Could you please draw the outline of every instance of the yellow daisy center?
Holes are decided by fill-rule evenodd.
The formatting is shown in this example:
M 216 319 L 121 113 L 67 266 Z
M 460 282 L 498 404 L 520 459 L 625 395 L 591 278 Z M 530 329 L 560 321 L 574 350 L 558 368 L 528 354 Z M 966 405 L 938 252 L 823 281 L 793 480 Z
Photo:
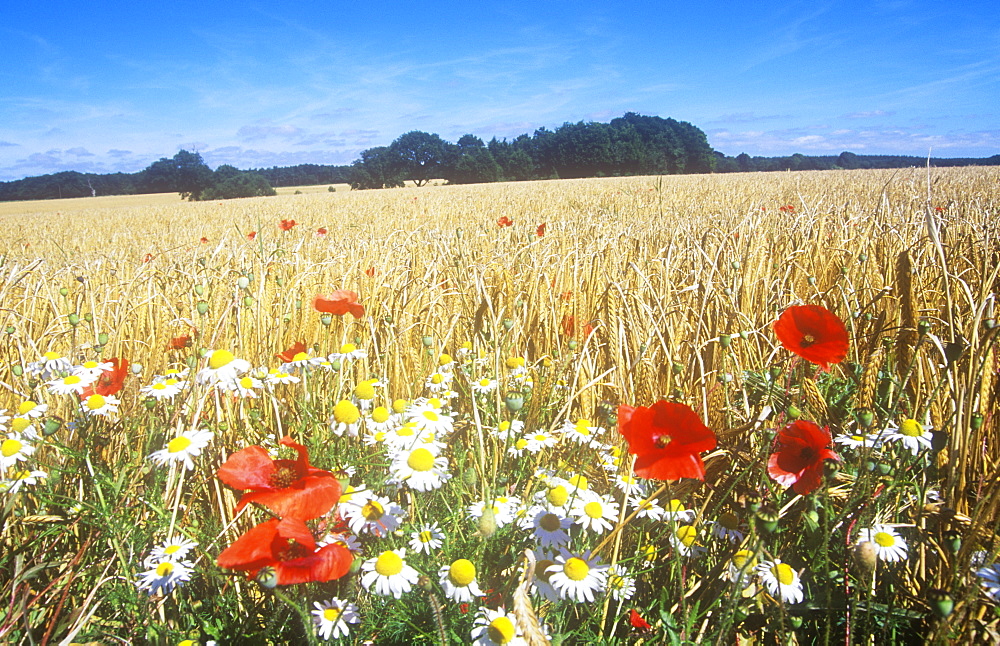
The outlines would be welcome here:
M 182 546 L 176 545 L 170 545 L 165 548 L 164 551 L 165 554 L 173 554 L 180 550 Z
M 397 436 L 410 437 L 415 435 L 415 430 L 412 423 L 408 423 L 396 430 Z
M 443 402 L 438 398 L 434 397 L 428 399 L 427 404 L 431 407 L 436 410 L 440 410 L 443 406 Z
M 434 465 L 435 459 L 434 455 L 428 450 L 424 448 L 418 448 L 411 452 L 407 460 L 407 465 L 412 469 L 416 471 L 428 471 L 432 469 Z
M 479 381 L 479 385 L 482 387 L 487 387 L 490 385 L 490 381 L 488 378 L 484 378 Z M 509 422 L 505 422 L 500 425 L 506 424 L 509 426 Z M 501 428 L 501 430 L 506 430 L 502 428 Z
M 440 355 L 438 361 L 439 365 L 443 366 L 452 363 L 453 360 L 451 356 L 445 353 Z
M 377 500 L 371 500 L 364 505 L 362 509 L 362 514 L 367 520 L 372 521 L 380 519 L 384 514 L 384 508 Z
M 20 417 L 16 417 L 11 420 L 11 429 L 19 433 L 23 431 L 30 426 L 30 420 Z
M 577 474 L 578 475 L 571 476 L 568 480 L 570 484 L 577 488 L 582 490 L 586 490 L 589 488 L 589 484 L 588 480 L 585 476 Z
M 505 644 L 510 642 L 516 635 L 516 631 L 514 626 L 510 619 L 505 616 L 501 616 L 492 620 L 488 626 L 487 631 L 489 639 L 498 644 Z
M 325 621 L 332 622 L 336 622 L 339 618 L 341 614 L 341 611 L 335 608 L 327 608 L 323 610 L 323 617 Z
M 224 350 L 216 350 L 211 355 L 209 361 L 209 367 L 216 370 L 230 363 L 235 360 L 235 356 L 231 352 Z
M 392 576 L 398 574 L 402 571 L 404 563 L 401 557 L 393 551 L 384 551 L 378 558 L 375 565 L 375 571 L 382 576 Z
M 475 580 L 476 571 L 474 566 L 468 559 L 458 559 L 452 563 L 449 569 L 449 577 L 453 584 L 463 587 L 467 586 Z
M 357 351 L 357 346 L 350 343 L 341 345 L 340 352 L 343 354 L 348 354 Z
M 513 369 L 525 366 L 525 359 L 522 357 L 511 357 L 506 359 L 506 365 L 509 369 Z
M 369 381 L 361 381 L 356 387 L 354 391 L 355 396 L 363 400 L 370 400 L 374 398 L 375 394 L 375 390 L 373 384 Z
M 585 579 L 589 573 L 590 568 L 586 561 L 577 557 L 572 557 L 565 562 L 563 567 L 563 571 L 568 578 L 574 581 L 581 581 Z
M 665 508 L 667 512 L 675 513 L 679 513 L 685 511 L 684 505 L 680 500 L 676 499 L 671 499 L 667 504 Z
M 162 577 L 170 575 L 174 569 L 174 564 L 168 561 L 166 561 L 159 564 L 156 569 L 156 572 L 158 576 Z
M 400 414 L 404 413 L 408 406 L 408 401 L 404 399 L 397 399 L 393 401 L 392 408 L 395 413 Z
M 728 511 L 720 516 L 717 522 L 724 528 L 731 531 L 738 528 L 739 521 L 736 515 Z
M 528 443 L 526 439 L 522 438 L 521 438 L 516 441 L 514 446 L 518 450 L 522 450 L 526 448 Z
M 731 559 L 733 566 L 739 570 L 743 570 L 747 565 L 748 561 L 752 561 L 752 553 L 748 550 L 743 549 L 736 552 Z
M 351 425 L 357 422 L 360 417 L 360 410 L 351 402 L 347 400 L 341 400 L 335 407 L 333 412 L 335 420 L 339 423 Z
M 94 394 L 87 398 L 86 403 L 87 408 L 91 410 L 98 410 L 105 406 L 106 400 L 102 395 L 98 394 Z
M 424 411 L 423 416 L 426 420 L 434 422 L 440 419 L 438 415 L 433 411 Z
M 433 533 L 429 530 L 425 530 L 419 533 L 419 540 L 423 543 L 430 543 L 433 538 Z
M 97 368 L 98 364 L 96 361 L 91 360 L 83 363 L 82 366 L 83 367 L 89 370 L 93 370 L 93 369 Z
M 924 430 L 922 425 L 914 419 L 907 419 L 899 424 L 899 430 L 902 435 L 910 437 L 918 437 L 924 435 Z
M 69 385 L 75 385 L 81 382 L 83 380 L 79 376 L 75 375 L 69 375 L 64 380 L 64 384 Z
M 30 400 L 22 402 L 17 409 L 19 415 L 24 415 L 30 412 L 36 408 L 37 404 Z
M 546 531 L 551 532 L 558 531 L 561 527 L 561 521 L 559 517 L 552 513 L 545 513 L 539 521 L 539 526 Z
M 584 511 L 587 516 L 594 519 L 601 518 L 603 515 L 603 507 L 599 501 L 591 501 L 584 506 Z
M 389 418 L 390 414 L 387 408 L 380 406 L 374 409 L 372 413 L 372 420 L 377 423 L 385 423 Z
M 305 361 L 309 359 L 308 353 L 304 352 L 297 352 L 293 357 L 292 361 L 295 362 L 301 361 Z
M 161 382 L 157 382 L 152 385 L 152 389 L 155 390 L 165 390 L 167 386 L 166 385 L 166 384 Z
M 510 428 L 510 422 L 508 421 L 502 421 L 498 426 L 498 430 L 502 432 L 507 432 Z
M 250 377 L 244 377 L 239 380 L 240 387 L 246 390 L 252 389 L 253 385 L 253 379 Z
M 781 585 L 791 585 L 795 580 L 796 576 L 794 570 L 788 565 L 784 563 L 778 563 L 771 567 L 771 572 Z
M 183 451 L 189 447 L 192 443 L 188 437 L 183 436 L 179 436 L 170 441 L 167 446 L 168 453 L 178 453 Z
M 682 525 L 677 529 L 676 534 L 678 540 L 686 547 L 690 547 L 694 542 L 697 537 L 697 531 L 695 527 L 691 525 Z
M 873 537 L 874 542 L 881 547 L 890 547 L 895 545 L 896 541 L 894 536 L 886 532 L 880 532 L 875 533 Z
M 43 354 L 43 357 L 48 361 L 52 361 L 60 359 L 61 355 L 55 352 L 49 351 Z
M 439 373 L 434 373 L 431 378 L 431 383 L 437 385 L 443 383 L 444 379 L 443 375 Z
M 20 452 L 23 446 L 21 442 L 15 439 L 10 438 L 5 440 L 0 445 L 0 453 L 4 457 L 10 457 Z
M 568 499 L 569 493 L 565 486 L 560 484 L 550 488 L 548 491 L 547 498 L 550 504 L 560 507 L 565 504 Z

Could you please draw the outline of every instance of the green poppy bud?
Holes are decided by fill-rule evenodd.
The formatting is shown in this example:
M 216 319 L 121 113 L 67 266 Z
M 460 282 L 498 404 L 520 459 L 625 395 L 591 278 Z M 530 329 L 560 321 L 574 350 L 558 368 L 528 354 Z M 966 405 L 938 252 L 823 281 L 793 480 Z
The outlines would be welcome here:
M 204 301 L 197 301 L 196 308 L 197 312 L 201 315 L 205 315 L 209 308 L 209 304 Z

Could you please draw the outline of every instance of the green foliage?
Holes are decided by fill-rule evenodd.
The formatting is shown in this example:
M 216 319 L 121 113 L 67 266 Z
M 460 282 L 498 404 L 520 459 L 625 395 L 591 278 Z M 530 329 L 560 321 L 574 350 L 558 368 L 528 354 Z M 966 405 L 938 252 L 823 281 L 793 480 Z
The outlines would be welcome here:
M 268 182 L 266 178 L 257 173 L 239 171 L 233 167 L 224 165 L 216 171 L 214 184 L 204 189 L 196 196 L 192 195 L 189 199 L 210 200 L 270 196 L 276 195 L 276 191 Z

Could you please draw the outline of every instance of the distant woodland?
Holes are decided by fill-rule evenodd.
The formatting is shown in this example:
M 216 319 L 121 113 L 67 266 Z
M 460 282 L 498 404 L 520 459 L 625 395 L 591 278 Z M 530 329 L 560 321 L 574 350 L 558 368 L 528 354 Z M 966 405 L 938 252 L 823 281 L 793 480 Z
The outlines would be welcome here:
M 180 193 L 185 199 L 198 200 L 274 195 L 274 187 L 332 184 L 348 184 L 354 189 L 395 188 L 409 181 L 420 186 L 435 178 L 454 184 L 609 176 L 885 168 L 901 168 L 925 165 L 928 159 L 914 156 L 862 155 L 846 152 L 833 156 L 795 155 L 778 157 L 727 156 L 711 148 L 704 132 L 692 124 L 672 119 L 628 113 L 607 123 L 591 122 L 566 123 L 553 130 L 542 128 L 509 141 L 493 138 L 488 142 L 468 133 L 452 144 L 435 134 L 418 131 L 407 132 L 388 145 L 365 150 L 350 166 L 307 164 L 288 167 L 242 170 L 225 164 L 212 171 L 199 154 L 181 150 L 172 158 L 162 158 L 137 173 L 92 174 L 68 171 L 0 183 L 0 201 L 29 200 L 148 193 Z M 931 158 L 933 166 L 1000 165 L 1000 154 L 987 158 Z

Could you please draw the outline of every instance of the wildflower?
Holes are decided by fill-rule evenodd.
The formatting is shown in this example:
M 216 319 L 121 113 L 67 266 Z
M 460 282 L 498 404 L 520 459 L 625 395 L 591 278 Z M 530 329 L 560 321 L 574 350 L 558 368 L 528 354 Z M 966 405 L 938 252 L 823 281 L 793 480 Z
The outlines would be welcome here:
M 412 550 L 418 554 L 422 552 L 429 555 L 431 551 L 439 549 L 443 543 L 444 535 L 441 531 L 437 521 L 429 524 L 425 524 L 421 527 L 420 531 L 411 533 L 411 539 L 409 543 Z
M 598 445 L 595 437 L 604 433 L 605 429 L 594 425 L 587 419 L 581 418 L 574 425 L 567 421 L 562 428 L 564 435 L 578 444 L 584 445 L 588 445 L 594 448 Z
M 129 364 L 128 359 L 113 357 L 108 362 L 97 364 L 95 361 L 95 367 L 101 368 L 101 372 L 91 375 L 96 381 L 91 382 L 80 394 L 81 398 L 96 394 L 104 396 L 115 395 L 122 390 L 128 371 Z
M 932 440 L 933 436 L 929 427 L 926 427 L 914 419 L 905 419 L 896 426 L 891 426 L 886 429 L 888 434 L 884 436 L 886 441 L 895 442 L 899 442 L 915 456 L 922 450 L 931 448 Z
M 822 482 L 824 469 L 824 460 L 839 460 L 838 455 L 828 448 L 832 440 L 829 430 L 807 420 L 797 420 L 780 431 L 775 441 L 775 449 L 768 460 L 768 474 L 783 487 L 791 486 L 794 492 L 801 495 L 807 495 L 819 487 Z
M 877 557 L 881 560 L 889 562 L 905 561 L 907 557 L 907 544 L 894 528 L 887 525 L 877 524 L 869 528 L 859 530 L 858 543 L 870 542 L 874 547 Z
M 545 235 L 546 225 L 546 223 L 540 223 L 536 228 L 536 236 L 541 237 Z
M 637 517 L 642 518 L 648 518 L 657 521 L 662 520 L 665 512 L 664 508 L 660 506 L 656 500 L 648 500 L 640 495 L 629 497 L 629 505 L 638 509 Z
M 741 588 L 745 588 L 750 585 L 751 581 L 750 572 L 754 571 L 756 566 L 756 557 L 752 551 L 745 549 L 741 549 L 734 553 L 727 565 L 727 575 L 730 580 L 738 584 Z
M 780 342 L 786 349 L 819 366 L 825 370 L 829 370 L 829 364 L 841 362 L 847 355 L 849 344 L 848 332 L 843 322 L 829 310 L 817 305 L 803 305 L 788 307 L 774 324 L 774 331 Z
M 278 227 L 283 231 L 289 231 L 298 224 L 294 219 L 289 220 L 287 219 L 283 219 L 279 221 Z
M 366 412 L 370 410 L 376 393 L 375 386 L 380 385 L 378 380 L 363 380 L 358 383 L 354 390 L 354 401 L 361 411 Z
M 514 513 L 520 501 L 513 497 L 497 497 L 491 505 L 498 529 L 514 521 Z M 478 502 L 468 507 L 468 513 L 470 518 L 478 520 L 482 515 L 487 503 L 483 502 Z
M 219 382 L 217 386 L 234 394 L 235 396 L 247 398 L 255 398 L 258 396 L 257 391 L 263 387 L 263 381 L 250 376 L 244 376 L 229 382 Z
M 634 576 L 631 576 L 625 568 L 619 564 L 610 567 L 607 573 L 607 578 L 606 593 L 619 602 L 630 599 L 635 594 L 636 588 L 636 580 Z
M 279 369 L 275 368 L 268 371 L 264 378 L 264 382 L 270 387 L 273 387 L 278 384 L 292 384 L 301 382 L 299 378 Z
M 348 400 L 340 400 L 333 409 L 333 420 L 330 425 L 333 432 L 338 436 L 342 436 L 346 433 L 349 437 L 357 437 L 360 424 L 361 415 L 361 411 L 355 404 Z
M 17 470 L 15 469 L 10 479 L 0 481 L 0 493 L 7 493 L 12 495 L 18 491 L 21 487 L 28 485 L 34 486 L 38 483 L 38 479 L 43 479 L 47 477 L 47 473 L 40 470 Z
M 175 337 L 171 339 L 167 346 L 167 350 L 183 350 L 192 346 L 192 338 L 188 335 L 180 335 L 182 336 Z
M 550 575 L 550 582 L 559 593 L 562 598 L 578 602 L 593 602 L 596 594 L 602 590 L 606 583 L 606 573 L 608 566 L 600 564 L 596 559 L 592 559 L 589 552 L 582 554 L 578 556 L 564 549 L 560 554 L 555 557 L 555 563 L 547 569 Z
M 92 378 L 75 374 L 70 374 L 66 376 L 45 382 L 51 392 L 58 395 L 69 395 L 73 394 L 80 396 L 89 385 L 93 382 Z
M 636 608 L 631 608 L 629 614 L 630 625 L 634 628 L 644 631 L 648 631 L 653 630 L 651 626 L 641 615 Z
M 471 384 L 471 388 L 475 393 L 482 394 L 488 394 L 495 390 L 498 384 L 497 380 L 485 377 Z
M 357 605 L 353 603 L 337 598 L 333 598 L 327 601 L 313 603 L 315 608 L 312 612 L 316 626 L 317 634 L 322 640 L 329 640 L 348 636 L 350 631 L 350 624 L 356 624 L 360 622 Z
M 69 372 L 72 368 L 72 363 L 67 359 L 57 353 L 52 351 L 47 351 L 39 361 L 27 363 L 26 369 L 29 374 L 38 377 L 42 380 L 47 380 L 59 374 Z
M 471 602 L 476 597 L 485 596 L 480 589 L 476 580 L 476 569 L 473 563 L 466 559 L 457 559 L 449 565 L 443 566 L 438 570 L 439 582 L 448 598 L 457 602 Z
M 740 523 L 738 517 L 731 512 L 725 512 L 719 516 L 717 520 L 712 522 L 713 534 L 721 539 L 730 541 L 732 543 L 738 543 L 742 542 L 744 535 L 740 528 Z
M 251 369 L 251 364 L 245 360 L 236 358 L 232 353 L 226 350 L 215 350 L 209 354 L 208 366 L 200 371 L 197 376 L 197 382 L 205 384 L 214 384 L 220 382 L 232 382 L 240 375 Z
M 695 556 L 703 552 L 705 549 L 698 544 L 698 529 L 693 525 L 687 524 L 683 524 L 676 527 L 669 537 L 671 543 L 680 554 L 686 556 Z
M 386 537 L 397 529 L 406 513 L 403 508 L 386 497 L 372 497 L 359 507 L 352 505 L 342 508 L 342 512 L 348 521 L 351 531 L 359 535 L 366 532 L 380 538 Z
M 696 513 L 691 509 L 685 509 L 685 505 L 678 499 L 672 499 L 664 506 L 664 511 L 662 516 L 664 520 L 671 520 L 682 521 L 690 523 L 694 520 Z
M 646 489 L 645 483 L 631 474 L 617 474 L 613 480 L 615 486 L 624 493 L 631 496 L 641 496 L 645 493 Z
M 447 457 L 438 455 L 438 449 L 432 445 L 422 445 L 409 450 L 402 449 L 393 454 L 390 469 L 393 482 L 404 483 L 413 490 L 425 492 L 440 488 L 451 477 L 447 470 L 448 464 Z
M 484 607 L 480 607 L 477 613 L 473 629 L 471 633 L 472 645 L 477 646 L 521 646 L 526 643 L 523 638 L 515 616 L 502 608 L 494 610 Z
M 319 517 L 328 512 L 341 498 L 341 486 L 332 473 L 310 466 L 307 448 L 286 436 L 280 440 L 282 445 L 293 448 L 298 454 L 295 460 L 284 459 L 274 460 L 263 447 L 256 445 L 249 446 L 231 455 L 217 472 L 217 477 L 226 484 L 238 490 L 251 490 L 242 496 L 236 508 L 237 513 L 250 502 L 262 504 L 276 514 L 283 517 L 294 517 L 305 520 Z
M 348 573 L 353 557 L 348 549 L 338 542 L 319 547 L 304 521 L 293 517 L 267 520 L 250 529 L 219 555 L 216 563 L 222 568 L 245 571 L 252 577 L 265 568 L 273 568 L 278 586 L 309 582 L 323 582 L 339 578 Z
M 12 432 L 0 443 L 0 471 L 4 470 L 20 461 L 25 461 L 29 455 L 33 454 L 36 448 L 22 441 L 23 437 L 20 433 Z
M 159 380 L 149 385 L 143 386 L 139 389 L 140 394 L 159 400 L 162 399 L 171 399 L 181 392 L 186 382 L 180 381 L 171 378 L 169 379 Z
M 532 532 L 532 536 L 542 548 L 558 548 L 569 544 L 570 538 L 568 531 L 573 523 L 572 519 L 555 511 L 551 511 L 539 506 L 529 510 L 525 517 L 527 526 Z
M 75 366 L 72 370 L 73 373 L 88 377 L 96 380 L 103 372 L 113 370 L 115 366 L 109 362 L 101 362 L 90 360 L 78 366 Z
M 167 595 L 171 593 L 174 588 L 189 580 L 193 572 L 193 564 L 186 561 L 176 561 L 169 559 L 161 559 L 159 560 L 147 560 L 146 565 L 149 569 L 141 574 L 136 584 L 140 590 L 146 590 L 150 596 L 156 594 Z
M 541 430 L 536 432 L 525 435 L 524 438 L 527 441 L 526 448 L 530 453 L 536 453 L 546 448 L 554 446 L 558 443 L 558 439 L 553 435 L 544 430 Z
M 171 538 L 165 541 L 151 551 L 150 558 L 157 560 L 168 560 L 179 561 L 184 559 L 190 551 L 197 547 L 197 543 L 189 539 L 180 537 L 178 538 Z
M 522 431 L 524 427 L 524 422 L 519 420 L 509 421 L 504 420 L 500 422 L 496 430 L 491 430 L 491 433 L 498 439 L 502 441 L 506 441 L 518 436 Z
M 293 362 L 297 359 L 304 359 L 308 358 L 307 349 L 305 343 L 300 341 L 294 343 L 287 349 L 274 355 L 281 360 L 285 365 Z
M 327 313 L 340 316 L 347 313 L 352 314 L 355 318 L 359 318 L 365 314 L 365 307 L 358 302 L 358 294 L 349 290 L 337 290 L 326 296 L 315 296 L 313 304 L 314 308 L 320 312 Z
M 497 225 L 502 228 L 511 226 L 514 222 L 507 216 L 501 216 L 497 221 Z
M 255 239 L 257 233 L 256 231 L 252 231 L 247 234 L 247 239 L 251 241 Z
M 350 359 L 358 359 L 367 357 L 367 351 L 358 347 L 354 344 L 350 343 L 345 343 L 340 347 L 339 352 L 332 354 L 328 357 L 330 361 Z
M 206 447 L 213 436 L 213 432 L 206 430 L 187 430 L 168 442 L 165 448 L 152 453 L 147 457 L 162 465 L 173 462 L 181 462 L 186 469 L 190 470 L 194 468 L 192 457 L 200 455 L 202 449 Z
M 715 434 L 705 425 L 691 408 L 682 404 L 660 400 L 650 408 L 620 405 L 618 409 L 619 430 L 629 444 L 629 451 L 638 456 L 634 468 L 636 475 L 647 479 L 674 480 L 686 477 L 704 480 L 704 465 L 699 453 L 716 448 Z
M 867 434 L 863 435 L 846 433 L 839 435 L 834 438 L 834 442 L 852 449 L 865 448 L 879 448 L 883 442 L 880 434 Z
M 377 557 L 365 561 L 361 567 L 364 573 L 361 578 L 362 585 L 370 592 L 374 584 L 374 593 L 383 596 L 392 596 L 397 599 L 401 598 L 402 594 L 410 591 L 419 578 L 419 573 L 405 562 L 406 549 L 401 549 L 384 551 Z
M 365 425 L 366 429 L 369 433 L 386 432 L 392 429 L 395 425 L 395 421 L 386 407 L 382 406 L 378 406 L 373 409 L 369 417 L 365 418 Z
M 592 531 L 598 535 L 610 530 L 618 519 L 618 504 L 602 496 L 591 493 L 577 497 L 571 509 L 571 514 L 576 518 L 576 522 L 586 530 Z
M 1000 601 L 1000 564 L 995 563 L 990 565 L 981 567 L 976 571 L 976 575 L 981 579 L 980 583 L 984 587 L 987 594 L 996 601 Z
M 449 434 L 454 428 L 454 418 L 450 416 L 444 415 L 434 410 L 415 410 L 410 420 L 415 423 L 416 429 L 421 431 L 427 430 L 439 435 Z
M 786 603 L 800 603 L 804 598 L 803 586 L 798 573 L 787 564 L 776 559 L 772 561 L 762 561 L 757 567 L 757 571 L 763 583 L 771 596 L 779 598 Z
M 81 402 L 82 409 L 87 415 L 96 416 L 107 417 L 117 413 L 120 402 L 118 398 L 112 395 L 104 396 L 95 393 L 88 396 Z
M 16 433 L 20 433 L 23 437 L 32 440 L 36 440 L 40 437 L 31 418 L 16 416 L 10 419 L 10 429 Z M 0 431 L 4 430 L 2 423 L 0 423 Z M 0 416 L 0 422 L 7 418 Z
M 16 410 L 17 415 L 27 418 L 37 419 L 43 416 L 48 410 L 48 406 L 45 404 L 38 404 L 31 400 L 26 400 L 19 404 Z

